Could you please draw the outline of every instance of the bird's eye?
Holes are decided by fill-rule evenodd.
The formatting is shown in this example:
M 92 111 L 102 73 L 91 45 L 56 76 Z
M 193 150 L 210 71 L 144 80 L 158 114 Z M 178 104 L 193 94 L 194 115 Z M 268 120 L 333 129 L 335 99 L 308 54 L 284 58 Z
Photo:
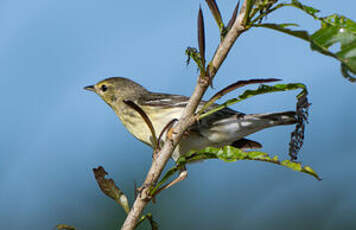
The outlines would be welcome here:
M 107 87 L 104 83 L 101 87 L 101 91 L 104 92 L 107 90 Z

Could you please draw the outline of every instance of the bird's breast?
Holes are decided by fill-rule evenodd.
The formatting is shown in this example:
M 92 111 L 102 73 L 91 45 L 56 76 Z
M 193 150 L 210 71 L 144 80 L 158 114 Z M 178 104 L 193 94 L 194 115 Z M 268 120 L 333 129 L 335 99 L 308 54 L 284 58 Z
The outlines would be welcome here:
M 115 111 L 124 125 L 128 130 L 134 136 L 141 141 L 151 146 L 152 146 L 152 136 L 151 132 L 146 123 L 141 116 L 134 110 L 129 108 L 121 111 Z M 151 121 L 155 131 L 157 138 L 161 132 L 168 123 L 174 119 L 178 119 L 181 115 L 183 110 L 182 108 L 170 108 L 164 109 L 156 107 L 151 107 L 143 106 L 140 108 L 144 111 Z

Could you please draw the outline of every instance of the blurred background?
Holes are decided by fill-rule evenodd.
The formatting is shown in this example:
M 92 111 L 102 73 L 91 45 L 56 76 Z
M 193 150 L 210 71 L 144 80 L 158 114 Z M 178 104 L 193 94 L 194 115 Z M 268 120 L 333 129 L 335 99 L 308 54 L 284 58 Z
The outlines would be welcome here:
M 123 191 L 133 200 L 135 183 L 141 184 L 151 163 L 151 150 L 130 135 L 112 111 L 98 96 L 82 89 L 86 86 L 110 76 L 125 76 L 139 82 L 150 90 L 190 95 L 196 82 L 197 68 L 193 63 L 186 67 L 186 46 L 196 46 L 196 20 L 199 4 L 203 5 L 206 27 L 207 57 L 211 58 L 219 41 L 218 29 L 204 1 L 191 0 L 173 1 L 95 1 L 1 0 L 0 5 L 1 124 L 0 135 L 0 229 L 53 229 L 56 224 L 74 225 L 79 229 L 118 229 L 126 216 L 122 208 L 100 192 L 93 175 L 92 168 L 102 165 Z M 229 163 L 213 160 L 190 165 L 188 179 L 159 195 L 156 203 L 145 210 L 152 212 L 161 229 L 356 229 L 356 199 L 354 195 L 356 187 L 355 107 L 356 85 L 345 80 L 339 71 L 339 62 L 311 51 L 307 43 L 277 32 L 261 29 L 254 29 L 240 37 L 219 72 L 214 82 L 215 89 L 209 89 L 205 99 L 225 86 L 238 80 L 260 77 L 278 77 L 287 82 L 304 82 L 310 90 L 310 122 L 307 126 L 305 144 L 298 159 L 315 169 L 324 180 L 320 182 L 310 176 L 268 163 L 242 161 Z M 273 112 L 295 109 L 296 91 L 254 97 L 232 107 L 246 113 Z M 249 137 L 264 144 L 263 151 L 288 159 L 288 142 L 293 126 L 271 128 Z M 298 23 L 312 32 L 320 25 L 296 9 L 283 9 L 268 17 L 268 22 Z M 356 1 L 313 1 L 305 2 L 322 10 L 321 16 L 337 12 L 355 20 Z M 225 21 L 229 20 L 236 2 L 232 0 L 217 1 Z M 233 92 L 227 98 L 237 95 Z M 149 226 L 142 225 L 141 230 Z

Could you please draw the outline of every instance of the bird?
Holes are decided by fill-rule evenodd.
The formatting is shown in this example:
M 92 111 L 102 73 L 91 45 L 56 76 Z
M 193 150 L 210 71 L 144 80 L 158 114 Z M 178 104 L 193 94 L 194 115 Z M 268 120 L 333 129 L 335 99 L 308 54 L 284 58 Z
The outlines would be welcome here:
M 139 113 L 127 104 L 127 101 L 131 101 L 143 110 L 151 121 L 154 129 L 159 133 L 173 120 L 180 119 L 184 109 L 188 102 L 189 97 L 181 95 L 151 92 L 139 84 L 127 78 L 121 77 L 111 77 L 98 82 L 98 83 L 84 87 L 85 90 L 93 91 L 111 107 L 128 131 L 135 137 L 142 142 L 154 148 L 153 138 L 151 131 L 142 117 Z M 226 107 L 208 116 L 201 119 L 188 128 L 172 154 L 173 161 L 177 161 L 179 157 L 187 153 L 192 150 L 201 150 L 207 147 L 222 147 L 228 145 L 245 150 L 263 148 L 259 142 L 244 138 L 249 135 L 270 127 L 295 124 L 297 121 L 296 111 L 290 111 L 273 113 L 245 114 Z M 208 101 L 201 101 L 198 106 L 198 110 L 205 105 Z M 213 104 L 206 109 L 209 110 L 216 108 L 219 104 Z M 163 143 L 166 138 L 162 138 Z

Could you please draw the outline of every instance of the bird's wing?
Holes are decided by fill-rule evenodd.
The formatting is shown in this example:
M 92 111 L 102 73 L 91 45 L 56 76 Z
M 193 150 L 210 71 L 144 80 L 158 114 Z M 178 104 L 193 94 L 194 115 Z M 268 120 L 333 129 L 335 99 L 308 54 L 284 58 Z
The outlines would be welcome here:
M 236 111 L 229 108 L 224 108 L 200 120 L 193 125 L 187 130 L 190 132 L 196 134 L 200 136 L 204 136 L 205 131 L 210 130 L 217 124 L 221 122 L 239 119 L 240 117 L 241 119 L 246 115 Z M 150 93 L 142 97 L 137 101 L 139 105 L 152 107 L 156 107 L 162 109 L 179 108 L 183 109 L 187 104 L 189 100 L 189 97 L 179 95 L 156 93 Z M 206 110 L 208 111 L 217 107 L 220 104 L 213 104 Z M 207 102 L 205 101 L 201 101 L 198 107 L 198 110 Z
M 157 93 L 150 93 L 141 98 L 139 98 L 138 103 L 139 105 L 148 106 L 155 106 L 165 108 L 181 107 L 185 107 L 189 101 L 189 97 L 184 96 L 180 95 L 169 94 Z M 233 115 L 237 115 L 240 116 L 245 114 L 238 112 L 229 108 L 225 108 L 213 114 L 216 116 L 208 116 L 206 120 L 210 120 L 212 119 L 216 120 L 216 118 L 223 119 L 229 117 Z M 219 104 L 214 104 L 210 106 L 207 110 L 213 109 L 219 106 Z M 204 101 L 201 101 L 198 107 L 198 109 L 200 108 L 208 102 Z
M 139 98 L 138 103 L 140 105 L 146 106 L 150 106 L 166 108 L 180 107 L 184 107 L 186 106 L 189 99 L 190 98 L 185 96 L 179 95 L 168 94 L 158 93 L 152 93 L 144 95 L 144 97 Z

